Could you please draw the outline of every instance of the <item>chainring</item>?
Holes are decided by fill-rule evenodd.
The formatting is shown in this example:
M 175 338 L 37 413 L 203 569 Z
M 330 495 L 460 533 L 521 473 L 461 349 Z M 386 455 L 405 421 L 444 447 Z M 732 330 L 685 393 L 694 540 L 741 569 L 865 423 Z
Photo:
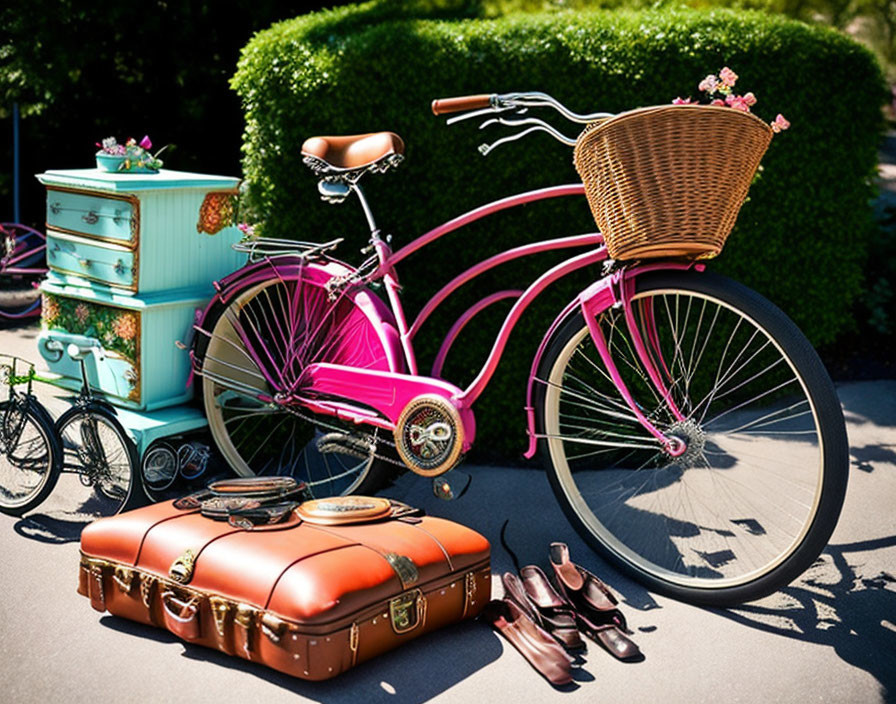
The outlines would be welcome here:
M 397 452 L 406 465 L 415 473 L 428 477 L 438 476 L 452 469 L 460 461 L 464 437 L 463 426 L 457 408 L 444 398 L 433 394 L 426 394 L 414 398 L 403 410 L 395 426 L 394 435 Z

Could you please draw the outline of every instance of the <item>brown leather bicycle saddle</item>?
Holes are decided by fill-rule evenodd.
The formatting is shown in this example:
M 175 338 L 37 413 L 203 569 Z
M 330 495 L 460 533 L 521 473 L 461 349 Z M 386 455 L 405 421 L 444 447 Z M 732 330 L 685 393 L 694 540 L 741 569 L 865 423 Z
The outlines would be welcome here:
M 316 171 L 350 171 L 365 170 L 375 166 L 374 170 L 384 170 L 389 166 L 397 164 L 404 154 L 404 143 L 398 135 L 392 132 L 378 132 L 359 135 L 337 136 L 317 136 L 308 138 L 302 145 L 301 152 L 307 164 Z

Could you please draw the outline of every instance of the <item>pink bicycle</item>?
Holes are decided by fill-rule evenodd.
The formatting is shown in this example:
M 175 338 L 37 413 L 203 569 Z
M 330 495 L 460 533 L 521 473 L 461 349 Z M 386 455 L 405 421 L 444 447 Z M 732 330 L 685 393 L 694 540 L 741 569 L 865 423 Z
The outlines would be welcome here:
M 330 256 L 340 239 L 318 244 L 266 239 L 246 241 L 249 264 L 216 284 L 217 294 L 198 321 L 192 351 L 211 431 L 220 451 L 238 474 L 292 474 L 308 482 L 316 495 L 375 491 L 396 464 L 431 478 L 451 470 L 473 444 L 476 432 L 473 405 L 490 381 L 522 312 L 551 284 L 581 268 L 604 266 L 604 274 L 557 313 L 532 361 L 523 416 L 529 434 L 528 459 L 540 448 L 553 489 L 571 523 L 590 544 L 652 588 L 692 602 L 721 605 L 756 599 L 791 581 L 815 560 L 834 530 L 845 492 L 848 464 L 844 420 L 833 385 L 810 343 L 781 311 L 760 295 L 685 258 L 613 262 L 598 232 L 533 242 L 487 258 L 447 282 L 408 324 L 398 293 L 396 267 L 412 253 L 472 222 L 505 209 L 548 198 L 582 197 L 583 184 L 562 185 L 516 195 L 480 207 L 433 229 L 394 252 L 378 228 L 358 181 L 368 173 L 384 171 L 402 161 L 403 143 L 396 134 L 386 132 L 355 136 L 310 138 L 301 148 L 307 165 L 317 174 L 321 197 L 335 204 L 357 196 L 370 227 L 369 258 L 356 268 Z M 571 257 L 547 270 L 524 290 L 499 291 L 473 305 L 449 328 L 429 375 L 419 373 L 412 343 L 434 310 L 465 283 L 506 261 L 553 250 L 571 250 Z M 462 112 L 449 121 L 481 116 L 525 129 L 480 150 L 485 154 L 500 143 L 542 130 L 571 146 L 577 143 L 541 120 L 518 114 L 532 107 L 552 107 L 574 122 L 590 123 L 609 114 L 577 115 L 541 92 L 436 100 L 434 113 Z M 514 302 L 477 377 L 463 389 L 440 377 L 444 362 L 461 330 L 488 306 L 507 299 Z M 381 284 L 385 301 L 370 288 Z
M 32 228 L 16 223 L 0 223 L 0 319 L 19 319 L 37 316 L 40 312 L 40 294 L 36 286 L 38 282 L 47 272 L 45 261 L 46 238 L 44 234 Z

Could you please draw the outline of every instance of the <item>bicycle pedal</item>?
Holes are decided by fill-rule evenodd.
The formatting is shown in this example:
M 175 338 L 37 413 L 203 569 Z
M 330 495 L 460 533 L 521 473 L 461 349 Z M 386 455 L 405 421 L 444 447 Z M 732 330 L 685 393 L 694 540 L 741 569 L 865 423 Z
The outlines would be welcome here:
M 318 451 L 323 454 L 330 453 L 337 453 L 346 454 L 361 459 L 366 459 L 376 452 L 376 444 L 369 440 L 361 437 L 345 433 L 333 432 L 322 436 L 317 440 L 316 445 Z
M 433 478 L 432 489 L 433 487 L 433 494 L 438 498 L 446 501 L 455 499 L 455 494 L 449 480 L 444 475 Z

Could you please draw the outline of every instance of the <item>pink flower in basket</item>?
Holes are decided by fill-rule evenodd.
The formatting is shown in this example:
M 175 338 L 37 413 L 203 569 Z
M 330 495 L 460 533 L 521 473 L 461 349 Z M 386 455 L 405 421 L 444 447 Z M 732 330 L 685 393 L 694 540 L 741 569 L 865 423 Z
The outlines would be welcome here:
M 740 96 L 728 95 L 725 101 L 729 107 L 745 112 L 750 112 L 750 107 L 744 98 Z
M 719 82 L 718 78 L 714 74 L 710 74 L 699 83 L 698 88 L 699 90 L 704 92 L 713 93 L 717 87 Z
M 776 134 L 787 129 L 790 127 L 790 123 L 782 114 L 778 114 L 775 119 L 770 125 L 772 129 Z
M 718 77 L 714 74 L 707 75 L 698 85 L 700 91 L 707 93 L 707 99 L 712 106 L 727 107 L 747 113 L 751 113 L 751 107 L 755 105 L 758 101 L 754 93 L 748 92 L 742 95 L 735 94 L 732 89 L 738 79 L 738 75 L 728 67 L 724 67 L 719 72 Z M 773 123 L 769 123 L 775 134 L 785 130 L 791 125 L 780 113 Z M 698 102 L 678 97 L 672 101 L 674 105 L 691 104 L 698 104 Z
M 734 86 L 738 78 L 738 75 L 728 67 L 724 67 L 719 73 L 719 77 L 724 85 L 730 88 Z

